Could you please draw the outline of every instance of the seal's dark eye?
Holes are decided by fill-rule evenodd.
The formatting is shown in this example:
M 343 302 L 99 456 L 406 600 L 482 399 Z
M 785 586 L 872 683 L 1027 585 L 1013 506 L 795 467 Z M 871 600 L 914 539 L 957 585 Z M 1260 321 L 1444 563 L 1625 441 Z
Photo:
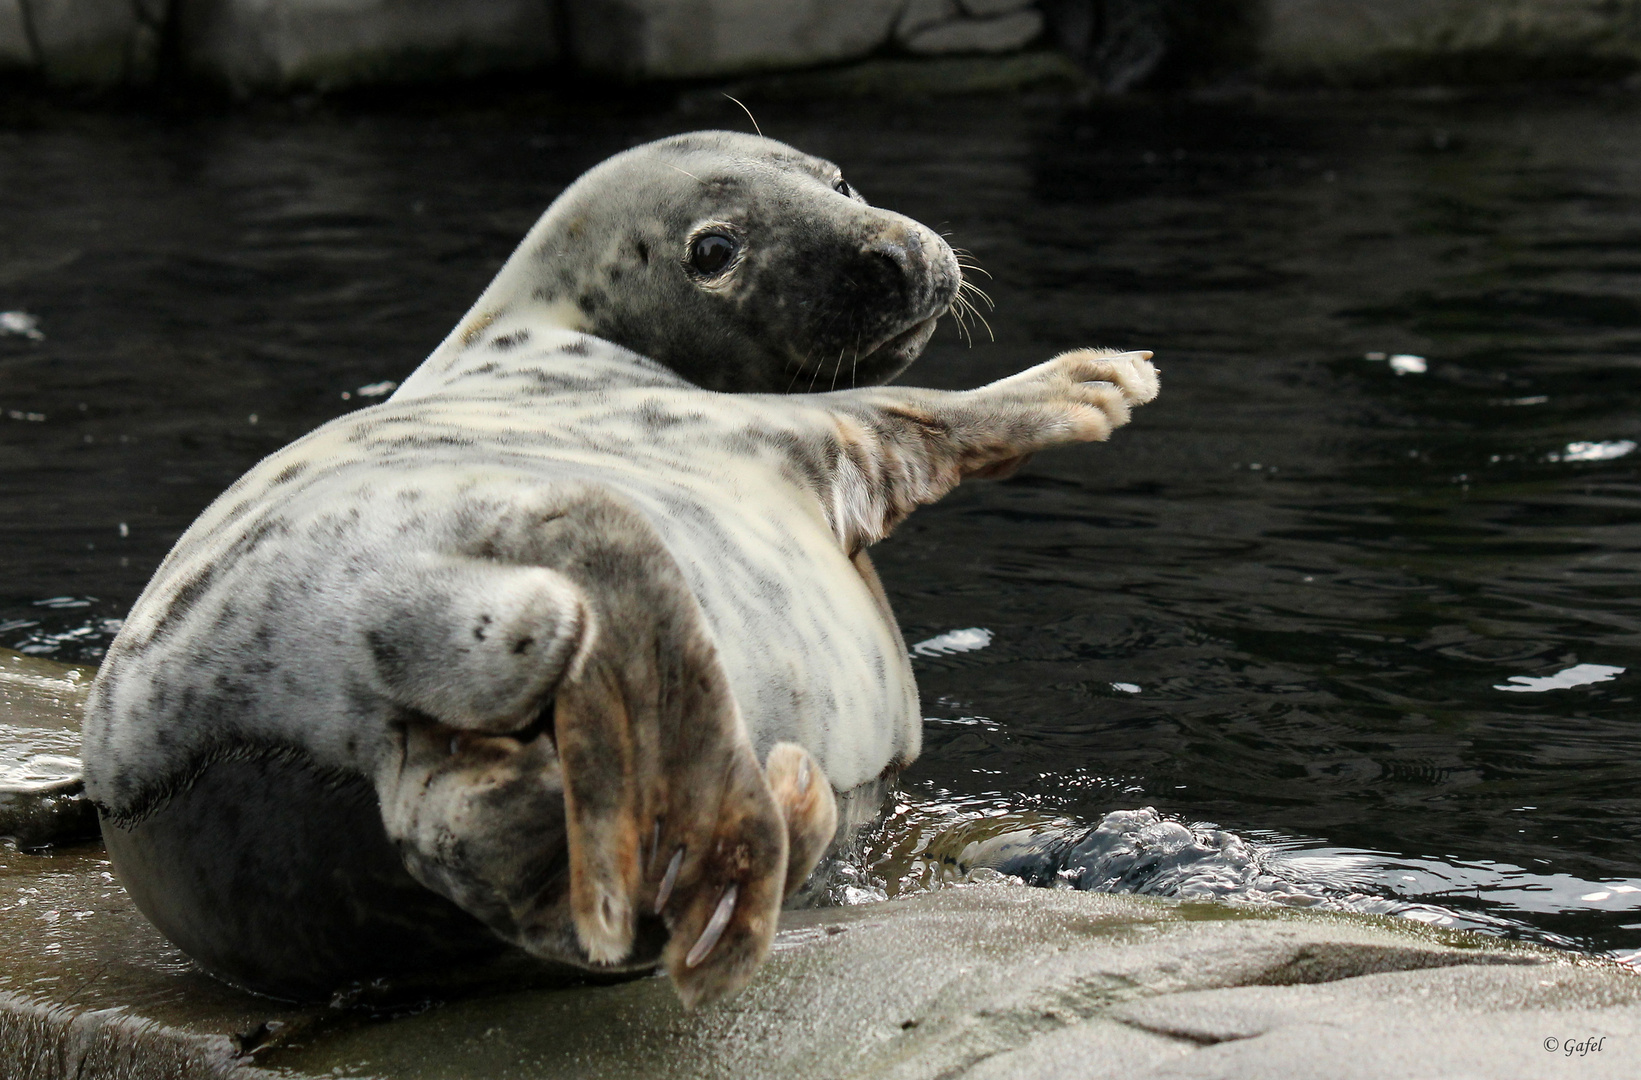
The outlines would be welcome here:
M 846 197 L 854 197 L 854 190 L 846 180 L 840 177 L 833 185 L 834 190 Z
M 730 237 L 716 233 L 709 233 L 696 238 L 691 246 L 690 263 L 697 271 L 708 276 L 715 275 L 723 271 L 733 259 L 737 251 L 737 245 Z

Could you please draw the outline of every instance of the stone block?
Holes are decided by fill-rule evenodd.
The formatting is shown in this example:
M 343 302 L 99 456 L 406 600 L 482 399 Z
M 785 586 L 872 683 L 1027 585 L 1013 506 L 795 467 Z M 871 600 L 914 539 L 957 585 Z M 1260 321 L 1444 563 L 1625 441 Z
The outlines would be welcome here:
M 0 0 L 0 66 L 30 69 L 59 84 L 104 87 L 148 82 L 155 76 L 169 0 Z
M 426 78 L 469 76 L 544 64 L 559 57 L 554 0 L 177 0 L 182 6 L 177 24 L 180 52 L 187 67 L 240 91 L 302 87 L 325 89 Z
M 1517 77 L 1605 76 L 1641 66 L 1641 0 L 1268 0 L 1261 48 L 1263 75 L 1274 80 L 1347 84 L 1445 81 L 1466 82 Z
M 610 0 L 577 0 L 567 4 L 568 49 L 575 64 L 587 70 L 633 79 L 706 77 L 813 66 L 861 58 L 886 43 L 905 0 Z
M 32 70 L 37 65 L 25 20 L 21 0 L 0 0 L 0 71 L 21 69 Z
M 968 16 L 982 18 L 998 16 L 1036 7 L 1036 0 L 957 0 L 961 9 Z
M 895 39 L 906 50 L 918 55 L 989 54 L 1013 52 L 1042 35 L 1044 24 L 1042 13 L 1030 4 L 1012 0 L 910 0 L 895 23 Z

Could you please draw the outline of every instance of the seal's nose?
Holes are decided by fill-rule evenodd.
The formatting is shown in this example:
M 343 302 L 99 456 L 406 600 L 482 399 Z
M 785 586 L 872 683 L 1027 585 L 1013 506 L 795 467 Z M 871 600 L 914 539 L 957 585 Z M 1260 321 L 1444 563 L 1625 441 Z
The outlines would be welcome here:
M 901 276 L 908 280 L 915 280 L 924 261 L 922 240 L 914 230 L 908 230 L 897 223 L 867 246 L 866 253 L 886 260 L 893 265 Z
M 914 221 L 894 221 L 864 246 L 863 254 L 885 268 L 904 296 L 909 307 L 919 310 L 941 308 L 950 303 L 956 284 L 948 264 L 956 264 L 945 242 L 937 235 Z

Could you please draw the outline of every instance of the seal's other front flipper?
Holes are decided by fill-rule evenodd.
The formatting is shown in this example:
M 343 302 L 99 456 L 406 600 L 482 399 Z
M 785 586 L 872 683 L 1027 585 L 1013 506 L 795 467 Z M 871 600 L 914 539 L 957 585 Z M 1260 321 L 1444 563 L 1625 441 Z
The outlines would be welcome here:
M 371 575 L 360 604 L 363 636 L 387 699 L 453 728 L 502 733 L 527 726 L 538 716 L 547 697 L 573 663 L 590 628 L 583 593 L 562 574 L 544 567 L 509 565 L 462 556 L 422 555 L 403 558 Z

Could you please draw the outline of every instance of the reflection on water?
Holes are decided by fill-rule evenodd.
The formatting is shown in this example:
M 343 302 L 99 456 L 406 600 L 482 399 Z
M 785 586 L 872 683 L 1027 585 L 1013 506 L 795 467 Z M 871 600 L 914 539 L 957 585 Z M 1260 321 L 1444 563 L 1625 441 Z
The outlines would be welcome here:
M 947 230 L 994 274 L 996 342 L 969 347 L 947 326 L 908 380 L 943 387 L 976 385 L 1081 344 L 1154 349 L 1165 391 L 1107 446 L 1046 453 L 1008 482 L 971 484 L 913 518 L 874 554 L 915 652 L 929 726 L 897 812 L 854 869 L 859 897 L 933 885 L 983 853 L 1061 886 L 1208 891 L 1385 910 L 1612 952 L 1641 948 L 1641 827 L 1641 732 L 1636 709 L 1641 592 L 1641 101 L 1619 94 L 1569 99 L 1540 93 L 1506 100 L 1304 99 L 1066 106 L 998 101 L 757 107 L 764 130 L 839 161 L 868 196 Z M 634 141 L 686 128 L 742 122 L 728 103 L 634 117 L 491 109 L 447 114 L 169 119 L 105 116 L 0 132 L 0 309 L 35 321 L 0 338 L 0 643 L 65 658 L 94 658 L 180 530 L 253 461 L 403 377 L 444 334 L 553 195 L 582 169 Z

